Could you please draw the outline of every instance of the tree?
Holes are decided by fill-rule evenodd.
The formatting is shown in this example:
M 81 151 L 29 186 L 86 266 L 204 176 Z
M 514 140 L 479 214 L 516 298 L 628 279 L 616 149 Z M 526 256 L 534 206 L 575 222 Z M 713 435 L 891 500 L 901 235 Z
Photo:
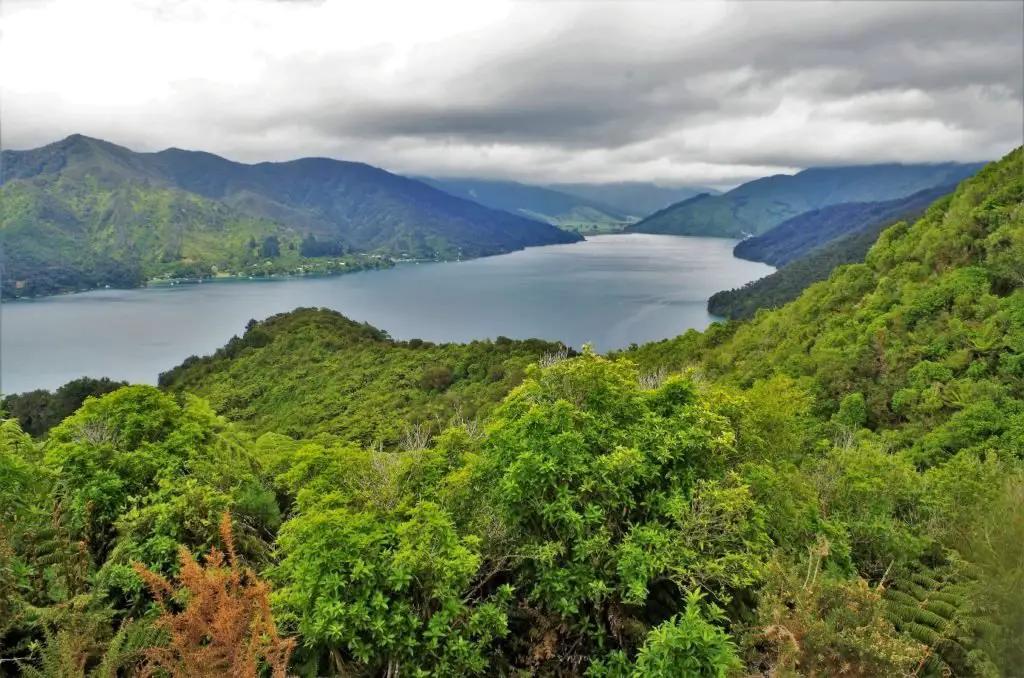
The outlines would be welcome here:
M 179 545 L 205 549 L 216 536 L 218 518 L 226 508 L 239 513 L 254 530 L 242 536 L 241 551 L 259 560 L 266 557 L 267 545 L 255 535 L 261 530 L 274 529 L 281 519 L 272 492 L 263 485 L 247 447 L 249 442 L 213 413 L 208 404 L 194 396 L 172 397 L 151 386 L 129 386 L 99 398 L 89 399 L 77 412 L 51 431 L 45 450 L 44 464 L 55 473 L 55 499 L 65 507 L 68 523 L 78 529 L 106 585 L 127 593 L 138 592 L 139 583 L 128 564 L 133 559 L 166 573 L 175 567 Z
M 711 623 L 725 621 L 724 613 L 714 605 L 709 605 L 703 613 L 700 594 L 692 593 L 688 597 L 685 610 L 659 625 L 650 631 L 638 653 L 635 662 L 630 663 L 621 651 L 612 654 L 608 659 L 595 661 L 586 673 L 589 678 L 726 678 L 742 666 L 734 644 L 724 629 Z
M 738 477 L 725 474 L 726 461 L 736 437 L 728 419 L 714 412 L 691 381 L 675 376 L 653 391 L 640 388 L 635 367 L 624 361 L 614 362 L 585 351 L 581 357 L 536 370 L 505 401 L 492 420 L 476 485 L 492 488 L 492 501 L 515 549 L 511 567 L 528 616 L 534 646 L 528 653 L 532 664 L 571 662 L 570 654 L 597 655 L 600 648 L 617 647 L 631 654 L 642 643 L 646 626 L 662 622 L 685 608 L 686 592 L 704 589 L 726 601 L 730 591 L 753 585 L 768 545 L 760 511 Z
M 272 235 L 265 238 L 260 248 L 260 257 L 264 259 L 270 259 L 280 257 L 280 244 L 277 236 Z
M 309 507 L 283 526 L 279 540 L 283 559 L 272 575 L 280 587 L 273 597 L 281 619 L 302 636 L 306 644 L 331 659 L 327 663 L 338 675 L 367 670 L 393 678 L 402 675 L 468 676 L 489 674 L 492 644 L 507 633 L 507 616 L 504 609 L 511 592 L 505 588 L 489 600 L 473 600 L 468 587 L 480 564 L 476 539 L 459 537 L 447 513 L 435 503 L 421 502 L 409 510 L 392 514 L 331 506 L 339 500 L 328 496 L 319 506 Z
M 454 376 L 451 368 L 445 365 L 435 365 L 427 368 L 423 371 L 420 382 L 424 389 L 436 391 L 442 391 L 448 388 L 454 380 Z
M 107 378 L 97 379 L 84 377 L 69 382 L 60 387 L 54 392 L 39 390 L 16 395 L 7 396 L 3 401 L 3 405 L 11 416 L 19 421 L 26 432 L 33 436 L 41 436 L 72 414 L 90 397 L 98 397 L 127 385 L 127 382 L 115 382 Z

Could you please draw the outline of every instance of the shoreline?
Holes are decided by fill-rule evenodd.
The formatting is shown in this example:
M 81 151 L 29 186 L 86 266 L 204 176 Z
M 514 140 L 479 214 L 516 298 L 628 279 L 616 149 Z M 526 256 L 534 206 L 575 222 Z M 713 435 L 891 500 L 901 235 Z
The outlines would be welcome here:
M 621 231 L 613 233 L 595 233 L 582 236 L 578 242 L 528 246 L 506 252 L 498 252 L 476 256 L 449 258 L 411 258 L 395 259 L 384 257 L 379 258 L 389 261 L 389 265 L 360 268 L 353 270 L 342 270 L 315 272 L 295 272 L 273 273 L 258 275 L 230 274 L 199 278 L 151 278 L 136 286 L 128 287 L 102 286 L 35 296 L 0 297 L 0 304 L 35 301 L 69 296 L 105 290 L 138 290 L 148 288 L 162 288 L 189 285 L 232 282 L 264 282 L 301 278 L 334 277 L 372 271 L 387 270 L 399 266 L 426 263 L 457 263 L 493 257 L 510 255 L 530 249 L 573 245 L 596 238 L 602 238 L 612 236 L 648 236 L 653 235 L 661 237 L 704 238 L 719 240 L 731 240 L 738 242 L 735 238 L 724 238 L 712 236 L 680 236 L 664 234 L 651 234 L 636 232 Z M 762 263 L 734 256 L 738 260 Z
M 139 285 L 130 287 L 100 286 L 79 290 L 68 291 L 36 296 L 12 297 L 0 298 L 1 304 L 38 301 L 107 290 L 139 290 L 149 288 L 164 288 L 177 286 L 237 282 L 269 282 L 300 278 L 337 277 L 366 272 L 394 268 L 399 262 L 392 261 L 392 265 L 378 267 L 322 272 L 297 273 L 293 272 L 256 275 L 251 276 L 242 274 L 222 275 L 200 278 L 151 278 Z

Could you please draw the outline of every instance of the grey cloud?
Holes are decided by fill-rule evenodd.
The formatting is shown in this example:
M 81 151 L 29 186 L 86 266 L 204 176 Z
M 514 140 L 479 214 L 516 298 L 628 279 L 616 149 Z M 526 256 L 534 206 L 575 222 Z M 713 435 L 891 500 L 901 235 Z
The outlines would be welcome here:
M 510 47 L 450 79 L 431 97 L 382 102 L 350 92 L 346 102 L 316 101 L 285 114 L 328 136 L 421 136 L 487 142 L 548 143 L 568 148 L 624 146 L 708 117 L 744 115 L 775 108 L 792 92 L 782 82 L 813 70 L 836 69 L 835 76 L 805 94 L 824 100 L 840 99 L 873 92 L 898 92 L 916 88 L 934 94 L 933 102 L 915 113 L 944 120 L 943 100 L 968 87 L 988 86 L 987 97 L 1019 103 L 1024 75 L 1019 4 L 1002 2 L 985 4 L 913 3 L 886 11 L 846 12 L 856 2 L 832 7 L 833 15 L 817 9 L 800 21 L 801 5 L 778 7 L 749 2 L 742 8 L 751 14 L 735 29 L 689 45 L 664 44 L 662 51 L 634 53 L 628 35 L 608 35 L 595 47 L 592 36 L 599 28 L 607 32 L 609 20 L 596 11 L 559 26 L 544 43 Z M 711 96 L 693 92 L 692 79 L 713 74 L 723 77 L 752 66 L 752 76 Z M 961 104 L 949 110 L 954 124 L 969 125 L 985 107 Z M 344 73 L 345 64 L 303 64 L 315 73 Z M 883 123 L 899 112 L 882 108 L 870 113 Z M 295 65 L 282 65 L 280 70 L 294 77 Z M 270 126 L 282 123 L 282 116 L 261 121 Z
M 8 105 L 3 118 L 18 121 L 16 135 L 38 138 L 48 129 L 69 129 L 77 119 L 126 143 L 193 146 L 252 160 L 319 154 L 366 161 L 400 171 L 447 174 L 469 173 L 539 181 L 653 179 L 723 184 L 810 165 L 860 162 L 991 159 L 1021 143 L 1024 124 L 1024 4 L 1013 2 L 933 2 L 733 3 L 721 20 L 695 31 L 692 5 L 672 2 L 528 3 L 517 6 L 507 20 L 469 35 L 420 46 L 404 57 L 383 44 L 354 51 L 269 59 L 258 83 L 234 86 L 197 80 L 170 83 L 170 106 L 130 125 L 55 106 L 46 118 L 28 120 L 30 104 Z M 400 56 L 408 61 L 393 73 L 380 65 Z M 276 0 L 307 5 L 320 0 Z

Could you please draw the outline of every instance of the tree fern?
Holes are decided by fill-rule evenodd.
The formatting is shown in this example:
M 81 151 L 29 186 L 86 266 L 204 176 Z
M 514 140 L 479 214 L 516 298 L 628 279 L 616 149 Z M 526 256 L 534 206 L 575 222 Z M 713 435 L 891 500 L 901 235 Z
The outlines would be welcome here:
M 988 676 L 997 675 L 991 661 L 979 646 L 980 639 L 994 628 L 971 594 L 977 582 L 962 568 L 947 567 L 942 569 L 914 573 L 895 581 L 883 594 L 886 605 L 885 616 L 899 631 L 928 647 L 928 654 L 916 671 L 918 676 Z

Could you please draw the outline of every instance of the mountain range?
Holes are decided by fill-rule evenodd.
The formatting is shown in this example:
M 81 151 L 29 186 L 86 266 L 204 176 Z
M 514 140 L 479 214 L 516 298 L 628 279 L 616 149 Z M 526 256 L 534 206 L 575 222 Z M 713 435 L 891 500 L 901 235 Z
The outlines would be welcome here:
M 510 181 L 463 178 L 447 178 L 413 177 L 457 197 L 474 201 L 489 208 L 502 210 L 557 226 L 571 227 L 580 224 L 623 224 L 633 221 L 627 212 L 609 204 L 573 195 L 550 188 Z
M 549 188 L 568 194 L 596 201 L 613 206 L 617 209 L 633 217 L 643 218 L 676 203 L 701 194 L 718 195 L 720 191 L 707 187 L 685 186 L 670 188 L 647 182 L 619 182 L 603 184 L 574 183 L 552 184 Z
M 702 194 L 677 203 L 651 215 L 626 229 L 632 232 L 725 237 L 741 237 L 765 233 L 785 221 L 802 213 L 841 203 L 876 202 L 898 199 L 926 189 L 955 183 L 976 173 L 985 163 L 943 163 L 939 164 L 887 164 L 810 168 L 793 175 L 776 175 L 749 182 L 720 195 Z
M 955 190 L 956 183 L 920 191 L 904 198 L 880 202 L 842 203 L 803 213 L 780 224 L 762 235 L 746 239 L 738 243 L 734 249 L 734 255 L 740 258 L 781 267 L 809 254 L 836 239 L 863 230 L 873 229 L 877 236 L 881 228 L 899 221 L 916 218 L 933 202 Z
M 625 226 L 672 204 L 702 193 L 718 195 L 716 189 L 697 187 L 667 188 L 645 182 L 627 182 L 604 184 L 575 183 L 571 184 L 533 185 L 518 182 L 469 178 L 437 178 L 413 176 L 417 179 L 458 197 L 473 200 L 485 206 L 506 211 L 566 228 L 581 228 L 587 225 Z
M 781 267 L 773 273 L 737 289 L 719 291 L 708 300 L 708 311 L 714 315 L 735 319 L 752 319 L 759 310 L 777 308 L 798 298 L 801 293 L 816 282 L 827 280 L 836 269 L 844 265 L 862 263 L 882 232 L 901 221 L 912 222 L 921 217 L 931 204 L 942 205 L 939 199 L 954 192 L 954 185 L 920 192 L 902 200 L 879 203 L 857 203 L 836 205 L 808 214 L 819 214 L 825 227 L 819 229 L 815 221 L 798 216 L 762 236 L 741 241 L 734 250 L 737 257 L 768 262 Z M 830 235 L 835 236 L 817 246 L 812 244 Z M 772 238 L 779 231 L 780 238 Z M 806 228 L 795 228 L 802 223 Z
M 108 285 L 138 284 L 139 279 L 171 271 L 209 272 L 213 267 L 233 269 L 279 252 L 298 252 L 302 242 L 312 238 L 320 242 L 319 250 L 337 254 L 364 253 L 411 258 L 465 258 L 498 254 L 532 246 L 579 241 L 580 235 L 452 196 L 423 183 L 364 164 L 321 158 L 309 158 L 279 163 L 240 164 L 209 153 L 171 149 L 155 153 L 140 153 L 100 140 L 74 134 L 64 140 L 30 151 L 3 151 L 0 214 L 8 279 L 19 281 L 18 288 L 48 292 Z

